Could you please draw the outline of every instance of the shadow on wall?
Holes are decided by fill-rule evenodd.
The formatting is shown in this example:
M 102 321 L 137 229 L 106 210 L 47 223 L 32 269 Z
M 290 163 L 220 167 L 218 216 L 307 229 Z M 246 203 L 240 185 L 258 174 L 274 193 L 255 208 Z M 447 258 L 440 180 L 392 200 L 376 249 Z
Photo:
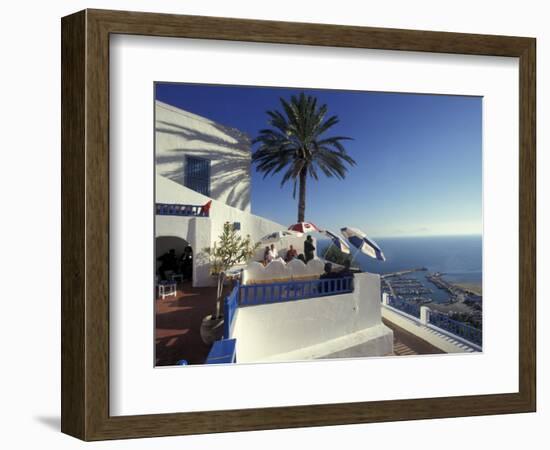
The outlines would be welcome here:
M 215 285 L 216 281 L 216 275 L 211 274 L 211 263 L 209 255 L 204 250 L 204 248 L 198 248 L 194 256 L 194 271 L 193 280 L 203 280 L 204 284 L 210 286 Z
M 184 161 L 186 155 L 205 158 L 211 160 L 211 174 L 210 197 L 217 199 L 222 199 L 229 205 L 243 210 L 248 206 L 250 199 L 250 165 L 251 157 L 248 137 L 244 134 L 232 129 L 228 129 L 211 122 L 206 129 L 212 128 L 214 133 L 210 133 L 167 121 L 157 120 L 156 125 L 157 152 L 156 157 L 156 165 L 161 169 L 159 173 L 167 178 L 185 186 L 185 170 Z M 159 150 L 159 140 L 165 138 L 172 144 L 176 144 L 176 148 L 163 148 Z

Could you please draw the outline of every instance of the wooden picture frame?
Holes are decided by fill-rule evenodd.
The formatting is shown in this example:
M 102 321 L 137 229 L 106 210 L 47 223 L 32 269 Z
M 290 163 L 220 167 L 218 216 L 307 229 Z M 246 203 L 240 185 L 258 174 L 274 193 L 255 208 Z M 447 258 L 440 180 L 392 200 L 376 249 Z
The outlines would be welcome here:
M 62 18 L 62 432 L 86 440 L 130 438 L 406 420 L 526 412 L 536 411 L 536 234 L 535 65 L 536 41 L 532 38 L 281 22 L 99 10 L 87 10 Z M 110 34 L 121 34 L 358 48 L 515 57 L 519 58 L 520 175 L 519 230 L 520 253 L 519 268 L 519 391 L 515 393 L 298 406 L 222 411 L 209 411 L 133 416 L 109 416 L 109 38 Z

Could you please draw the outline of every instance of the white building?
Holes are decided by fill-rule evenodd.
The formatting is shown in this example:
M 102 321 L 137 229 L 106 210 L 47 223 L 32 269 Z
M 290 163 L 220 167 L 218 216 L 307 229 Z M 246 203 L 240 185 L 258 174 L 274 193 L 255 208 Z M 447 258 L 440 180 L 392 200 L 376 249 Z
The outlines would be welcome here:
M 157 101 L 155 112 L 156 141 L 155 146 L 156 178 L 155 195 L 157 205 L 194 205 L 196 214 L 208 201 L 212 202 L 207 218 L 199 214 L 181 215 L 156 215 L 155 228 L 157 257 L 173 248 L 179 256 L 187 245 L 191 246 L 194 254 L 193 275 L 193 287 L 214 285 L 215 280 L 210 274 L 210 268 L 203 251 L 217 240 L 226 222 L 236 223 L 243 236 L 249 234 L 254 241 L 272 232 L 285 229 L 283 225 L 250 213 L 250 178 L 251 154 L 249 138 L 240 131 L 218 124 L 208 119 Z
M 156 128 L 156 168 L 157 174 L 182 186 L 190 187 L 194 191 L 219 201 L 229 206 L 250 213 L 250 171 L 251 161 L 250 142 L 248 136 L 238 130 L 220 125 L 210 120 L 159 101 L 157 101 L 155 114 Z

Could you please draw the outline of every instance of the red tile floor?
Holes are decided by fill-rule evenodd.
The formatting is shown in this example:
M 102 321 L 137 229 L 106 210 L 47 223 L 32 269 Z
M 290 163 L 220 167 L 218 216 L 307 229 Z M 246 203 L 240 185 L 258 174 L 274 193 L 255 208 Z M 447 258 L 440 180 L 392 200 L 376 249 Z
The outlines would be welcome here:
M 216 304 L 216 287 L 198 288 L 192 288 L 190 282 L 179 283 L 176 297 L 171 296 L 164 299 L 156 298 L 155 303 L 155 335 L 156 353 L 155 358 L 157 366 L 175 365 L 179 360 L 185 359 L 190 364 L 200 364 L 204 363 L 211 347 L 203 343 L 200 336 L 200 329 L 202 318 L 215 312 Z

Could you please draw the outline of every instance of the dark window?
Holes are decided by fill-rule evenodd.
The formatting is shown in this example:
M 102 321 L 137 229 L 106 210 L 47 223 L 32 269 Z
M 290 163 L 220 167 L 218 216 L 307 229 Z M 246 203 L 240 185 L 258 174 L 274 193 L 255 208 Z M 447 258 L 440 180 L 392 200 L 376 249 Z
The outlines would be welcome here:
M 186 157 L 185 180 L 185 186 L 195 191 L 207 196 L 210 196 L 210 160 L 188 156 Z

